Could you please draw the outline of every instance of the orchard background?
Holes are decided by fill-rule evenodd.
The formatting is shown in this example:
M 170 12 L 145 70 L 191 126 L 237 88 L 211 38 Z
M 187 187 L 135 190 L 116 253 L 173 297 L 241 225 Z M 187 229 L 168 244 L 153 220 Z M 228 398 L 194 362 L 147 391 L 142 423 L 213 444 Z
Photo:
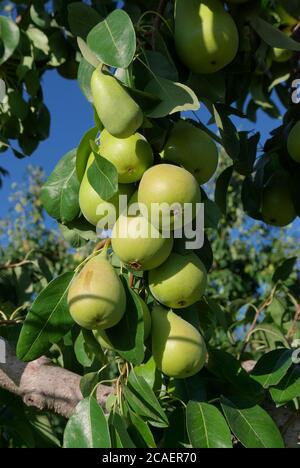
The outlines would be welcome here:
M 299 119 L 299 105 L 292 98 L 299 72 L 300 32 L 299 28 L 300 8 L 296 0 L 274 1 L 223 2 L 222 11 L 228 10 L 238 28 L 239 44 L 237 53 L 222 49 L 221 58 L 232 55 L 230 62 L 214 73 L 193 73 L 195 54 L 185 57 L 176 49 L 174 39 L 174 1 L 128 1 L 121 3 L 110 1 L 75 2 L 59 1 L 1 2 L 0 35 L 0 77 L 6 84 L 6 95 L 1 104 L 0 125 L 2 199 L 6 198 L 9 168 L 11 181 L 26 166 L 24 182 L 13 183 L 10 196 L 11 209 L 0 222 L 0 335 L 6 351 L 0 355 L 0 446 L 5 447 L 220 447 L 298 447 L 300 426 L 299 417 L 300 373 L 298 358 L 300 332 L 299 269 L 299 164 L 288 150 L 288 137 Z M 147 281 L 147 273 L 122 270 L 127 292 L 127 311 L 132 319 L 119 337 L 114 333 L 116 353 L 101 347 L 92 333 L 73 323 L 65 297 L 74 272 L 99 245 L 94 227 L 83 219 L 78 202 L 79 180 L 102 125 L 92 106 L 91 76 L 99 62 L 105 63 L 106 72 L 114 73 L 143 111 L 144 121 L 140 130 L 152 146 L 156 163 L 177 121 L 182 117 L 192 120 L 194 126 L 206 132 L 218 145 L 220 155 L 217 173 L 201 190 L 205 205 L 206 243 L 197 254 L 208 270 L 208 287 L 202 300 L 178 313 L 200 331 L 206 342 L 209 358 L 201 371 L 186 379 L 174 379 L 160 373 L 152 356 L 150 339 L 143 344 L 143 330 L 139 323 L 141 311 L 133 297 Z M 64 122 L 60 122 L 59 142 L 51 139 L 51 117 L 43 96 L 50 70 L 64 79 L 54 81 L 66 94 L 69 137 L 64 142 Z M 115 170 L 102 164 L 102 171 L 94 165 L 91 179 L 98 180 L 94 188 L 104 198 L 107 178 L 114 186 Z M 265 206 L 265 195 L 271 180 L 278 194 Z M 54 169 L 51 177 L 58 189 L 53 192 L 41 166 Z M 72 95 L 78 85 L 85 100 L 78 98 L 78 108 L 73 108 Z M 266 118 L 272 125 L 272 133 L 268 138 L 261 130 Z M 51 150 L 46 161 L 42 149 L 46 139 Z M 294 223 L 288 227 L 272 227 L 275 215 L 275 224 Z M 184 8 L 201 2 L 185 0 Z M 154 301 L 147 292 L 146 299 L 152 309 Z M 82 424 L 87 413 L 90 417 L 90 426 Z M 104 24 L 109 24 L 114 35 L 108 35 Z M 52 291 L 53 279 L 58 288 Z M 284 219 L 292 211 L 291 219 Z

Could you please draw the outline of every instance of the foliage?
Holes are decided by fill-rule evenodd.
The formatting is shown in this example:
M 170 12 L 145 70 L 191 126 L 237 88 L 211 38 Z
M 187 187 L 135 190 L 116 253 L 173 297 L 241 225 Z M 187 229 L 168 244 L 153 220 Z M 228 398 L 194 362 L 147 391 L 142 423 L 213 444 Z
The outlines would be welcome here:
M 114 75 L 142 109 L 145 116 L 141 131 L 151 144 L 158 162 L 167 137 L 183 111 L 196 111 L 200 102 L 206 106 L 219 130 L 219 137 L 203 122 L 192 122 L 216 140 L 222 149 L 221 169 L 214 183 L 202 190 L 206 213 L 206 244 L 197 253 L 209 271 L 209 288 L 201 301 L 179 314 L 200 330 L 208 346 L 209 358 L 205 368 L 192 377 L 180 381 L 160 373 L 151 355 L 151 344 L 142 342 L 141 307 L 137 299 L 138 293 L 151 305 L 153 301 L 147 290 L 147 275 L 122 267 L 110 250 L 110 258 L 126 287 L 129 321 L 125 320 L 109 333 L 117 353 L 102 349 L 89 332 L 80 329 L 70 319 L 66 294 L 73 277 L 99 247 L 94 228 L 83 219 L 78 203 L 79 188 L 91 151 L 97 156 L 97 132 L 103 125 L 95 118 L 95 128 L 84 135 L 80 146 L 66 155 L 40 191 L 42 173 L 33 168 L 27 194 L 17 192 L 14 199 L 17 215 L 1 223 L 9 245 L 3 252 L 3 267 L 0 272 L 3 323 L 0 334 L 16 344 L 19 358 L 29 361 L 46 354 L 57 364 L 82 374 L 83 399 L 66 425 L 49 416 L 46 438 L 48 444 L 69 447 L 227 447 L 236 446 L 270 448 L 284 446 L 280 430 L 264 408 L 270 401 L 278 407 L 285 405 L 296 413 L 299 409 L 300 382 L 299 367 L 292 358 L 294 345 L 300 337 L 298 245 L 293 227 L 280 231 L 261 222 L 264 187 L 277 171 L 289 178 L 295 212 L 299 216 L 299 165 L 289 157 L 286 145 L 289 130 L 299 118 L 299 104 L 291 104 L 290 86 L 299 73 L 297 54 L 300 50 L 297 23 L 282 17 L 279 1 L 255 1 L 242 6 L 227 4 L 239 30 L 240 48 L 235 60 L 220 71 L 209 76 L 192 74 L 178 59 L 173 44 L 174 19 L 173 2 L 139 1 L 125 1 L 123 10 L 115 10 L 115 3 L 108 0 L 104 2 L 54 2 L 50 10 L 41 2 L 13 5 L 13 15 L 18 17 L 4 29 L 1 73 L 8 86 L 7 100 L 3 104 L 1 135 L 4 149 L 16 138 L 24 153 L 30 154 L 48 133 L 48 116 L 43 104 L 40 80 L 47 68 L 54 67 L 61 71 L 64 64 L 78 59 L 78 83 L 87 99 L 92 103 L 91 76 L 97 66 Z M 255 123 L 259 109 L 275 118 L 280 117 L 274 98 L 275 92 L 287 110 L 282 126 L 274 130 L 261 156 L 257 157 L 260 135 L 237 130 L 232 117 L 246 118 Z M 117 194 L 116 171 L 100 157 L 89 169 L 89 182 L 98 194 Z M 4 394 L 0 422 L 5 428 L 1 438 L 3 445 L 17 446 L 21 437 L 17 424 L 9 425 L 7 413 L 22 412 L 21 423 L 28 425 L 28 416 L 22 405 Z M 113 382 L 116 390 L 103 411 L 94 399 L 98 383 L 107 380 Z M 41 200 L 49 214 L 61 224 L 62 231 L 72 247 L 85 247 L 75 255 L 58 233 L 45 226 Z M 290 50 L 293 57 L 282 63 L 273 61 L 273 48 Z M 292 18 L 300 18 L 297 2 L 288 1 L 283 3 Z M 255 368 L 248 374 L 241 364 L 248 360 L 256 360 Z M 23 84 L 36 82 L 36 89 L 27 88 L 28 102 L 23 99 Z M 21 446 L 36 445 L 34 431 L 33 440 L 21 439 Z M 20 324 L 29 310 L 20 335 Z M 29 114 L 31 123 L 30 129 L 25 126 Z M 17 63 L 21 55 L 23 68 Z M 38 122 L 32 127 L 34 115 Z

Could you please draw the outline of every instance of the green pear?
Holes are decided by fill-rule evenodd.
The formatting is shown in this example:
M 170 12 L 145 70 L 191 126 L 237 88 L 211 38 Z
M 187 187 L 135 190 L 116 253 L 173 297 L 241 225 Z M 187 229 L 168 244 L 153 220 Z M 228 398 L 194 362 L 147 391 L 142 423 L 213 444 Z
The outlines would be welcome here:
M 195 73 L 207 74 L 217 72 L 233 61 L 237 53 L 239 45 L 239 36 L 237 28 L 234 21 L 229 13 L 225 11 L 223 4 L 218 0 L 176 0 L 175 15 L 175 41 L 177 52 L 181 60 L 189 69 Z
M 200 300 L 205 292 L 207 285 L 207 272 L 202 262 L 197 255 L 192 252 L 186 255 L 180 255 L 176 253 L 172 253 L 166 262 L 159 267 L 149 272 L 149 284 L 150 290 L 155 299 L 165 306 L 176 309 L 187 308 Z
M 142 216 L 128 217 L 121 215 L 114 227 L 112 233 L 112 246 L 114 251 L 121 261 L 128 267 L 133 270 L 142 271 L 150 270 L 157 267 L 166 261 L 172 250 L 173 246 L 173 238 L 164 238 L 161 233 Z
M 119 196 L 126 195 L 129 199 L 134 191 L 134 185 L 119 184 L 118 191 L 109 201 L 104 201 L 94 189 L 89 182 L 87 173 L 88 169 L 94 161 L 95 158 L 93 152 L 89 158 L 86 171 L 80 186 L 79 197 L 79 203 L 83 215 L 92 225 L 96 226 L 106 215 L 112 204 L 116 211 L 116 220 L 119 216 Z M 115 218 L 110 225 L 106 227 L 112 228 L 115 222 Z M 101 206 L 101 214 L 99 209 Z
M 143 122 L 143 115 L 142 111 L 136 102 L 131 97 L 123 86 L 116 78 L 109 74 L 102 72 L 100 68 L 97 68 L 92 75 L 91 84 L 91 88 L 94 106 L 101 122 L 111 135 L 120 138 L 126 138 L 134 134 L 138 128 L 140 128 Z
M 218 150 L 216 145 L 212 139 L 203 131 L 192 124 L 183 120 L 175 125 L 161 155 L 164 160 L 169 161 L 182 166 L 187 170 L 192 173 L 200 185 L 202 185 L 209 181 L 216 171 L 218 164 Z
M 125 291 L 120 279 L 111 264 L 101 255 L 91 259 L 74 279 L 70 287 L 68 295 L 68 302 L 71 315 L 75 322 L 83 328 L 91 330 L 98 329 L 107 329 L 116 325 L 122 318 L 125 312 L 126 304 L 126 296 Z
M 300 163 L 300 121 L 298 121 L 293 127 L 290 132 L 288 137 L 287 146 L 288 151 L 291 157 L 295 162 Z
M 101 134 L 100 153 L 103 157 L 110 161 L 117 169 L 120 183 L 125 184 L 133 183 L 139 181 L 142 177 L 145 171 L 153 164 L 154 158 L 151 146 L 143 136 L 138 133 L 136 133 L 129 137 L 120 139 L 113 136 L 106 130 L 103 130 Z
M 144 175 L 139 186 L 138 199 L 141 209 L 145 208 L 148 212 L 148 217 L 152 223 L 158 228 L 167 227 L 169 223 L 172 230 L 179 222 L 179 227 L 183 227 L 181 225 L 190 223 L 197 213 L 197 203 L 201 203 L 201 194 L 199 185 L 193 175 L 185 169 L 169 164 L 160 164 L 149 169 Z M 162 206 L 162 211 L 158 217 L 153 213 L 158 206 Z M 186 209 L 190 207 L 190 214 Z M 184 205 L 189 203 L 189 207 Z M 147 214 L 142 211 L 144 216 Z
M 152 353 L 158 369 L 168 376 L 178 379 L 184 379 L 192 376 L 198 373 L 205 365 L 207 358 L 207 349 L 204 341 L 201 335 L 195 327 L 175 314 L 172 310 L 169 311 L 160 306 L 155 306 L 152 312 Z
M 273 226 L 280 227 L 286 226 L 293 222 L 296 217 L 296 213 L 292 197 L 291 186 L 289 179 L 283 174 L 276 172 L 267 184 L 263 192 L 262 213 L 263 218 L 266 223 Z
M 144 341 L 146 341 L 149 337 L 151 330 L 151 317 L 149 309 L 146 303 L 139 297 L 143 310 L 144 324 Z M 93 333 L 95 337 L 99 343 L 102 348 L 110 350 L 114 350 L 114 348 L 105 330 L 101 330 L 97 329 L 99 330 L 94 330 Z

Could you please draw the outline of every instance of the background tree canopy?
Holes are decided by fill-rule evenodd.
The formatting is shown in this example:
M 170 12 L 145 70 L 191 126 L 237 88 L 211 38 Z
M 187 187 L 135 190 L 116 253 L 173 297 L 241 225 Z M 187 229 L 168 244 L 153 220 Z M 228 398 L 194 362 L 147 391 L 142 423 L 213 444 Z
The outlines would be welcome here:
M 300 367 L 297 360 L 300 338 L 299 234 L 292 222 L 300 215 L 299 195 L 300 161 L 298 122 L 300 118 L 299 103 L 295 99 L 299 74 L 300 30 L 300 7 L 298 1 L 262 0 L 237 1 L 199 0 L 126 1 L 98 0 L 88 2 L 38 1 L 0 2 L 0 77 L 5 84 L 6 94 L 0 105 L 0 151 L 12 150 L 17 159 L 32 155 L 50 132 L 50 115 L 43 98 L 43 74 L 54 68 L 64 78 L 77 80 L 82 93 L 90 103 L 96 125 L 78 138 L 79 146 L 65 155 L 47 180 L 41 168 L 29 166 L 22 186 L 13 185 L 10 214 L 0 222 L 0 343 L 5 345 L 6 360 L 0 359 L 0 447 L 73 447 L 118 448 L 295 447 L 299 444 Z M 219 166 L 213 177 L 201 182 L 201 196 L 205 206 L 205 244 L 196 254 L 208 271 L 208 287 L 201 300 L 176 313 L 201 332 L 209 351 L 205 367 L 190 377 L 178 379 L 161 372 L 149 338 L 143 343 L 144 329 L 139 294 L 151 310 L 155 301 L 148 288 L 148 273 L 123 265 L 109 247 L 109 258 L 123 282 L 130 321 L 123 320 L 104 337 L 112 347 L 72 321 L 67 301 L 68 288 L 89 259 L 106 247 L 100 242 L 93 222 L 87 220 L 79 200 L 80 185 L 85 176 L 98 197 L 107 202 L 118 194 L 123 182 L 116 166 L 100 155 L 104 122 L 107 129 L 111 121 L 96 100 L 90 81 L 100 67 L 102 76 L 110 78 L 142 112 L 140 131 L 150 144 L 157 166 L 173 131 L 183 118 L 217 144 L 219 152 Z M 187 10 L 199 4 L 211 4 L 230 16 L 237 28 L 238 47 L 222 45 L 222 53 L 204 64 L 203 55 L 183 54 L 186 26 L 181 29 L 174 11 L 175 2 L 182 22 Z M 274 130 L 265 144 L 261 143 L 258 115 L 259 110 L 274 118 Z M 112 99 L 110 109 L 114 121 L 125 117 L 120 102 Z M 239 131 L 240 119 L 247 119 L 258 131 Z M 197 112 L 204 105 L 210 116 L 209 122 L 202 122 Z M 181 242 L 176 242 L 173 251 L 185 257 Z M 218 60 L 226 60 L 227 53 L 231 58 L 218 69 Z M 83 422 L 88 412 L 91 420 L 89 428 Z M 286 111 L 283 116 L 277 105 L 278 99 Z M 0 167 L 0 177 L 6 177 L 6 167 Z M 91 152 L 96 160 L 90 165 Z

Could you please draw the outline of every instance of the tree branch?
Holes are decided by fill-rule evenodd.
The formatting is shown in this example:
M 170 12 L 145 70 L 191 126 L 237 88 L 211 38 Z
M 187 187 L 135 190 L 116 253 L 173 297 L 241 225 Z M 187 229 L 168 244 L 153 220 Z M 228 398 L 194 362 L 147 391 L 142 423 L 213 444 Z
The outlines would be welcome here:
M 77 405 L 83 397 L 80 390 L 80 376 L 65 369 L 51 365 L 51 361 L 44 356 L 30 363 L 24 363 L 18 360 L 14 351 L 8 343 L 4 339 L 5 358 L 0 360 L 0 387 L 22 398 L 23 402 L 28 406 L 32 406 L 42 410 L 52 411 L 67 418 L 69 418 Z M 111 387 L 100 385 L 98 388 L 97 397 L 100 405 L 104 407 L 107 397 L 115 390 Z M 1 364 L 1 360 L 6 362 Z
M 17 263 L 14 263 L 10 264 L 0 265 L 0 270 L 15 269 L 19 267 L 25 266 L 34 263 L 31 261 L 27 260 L 23 260 Z

